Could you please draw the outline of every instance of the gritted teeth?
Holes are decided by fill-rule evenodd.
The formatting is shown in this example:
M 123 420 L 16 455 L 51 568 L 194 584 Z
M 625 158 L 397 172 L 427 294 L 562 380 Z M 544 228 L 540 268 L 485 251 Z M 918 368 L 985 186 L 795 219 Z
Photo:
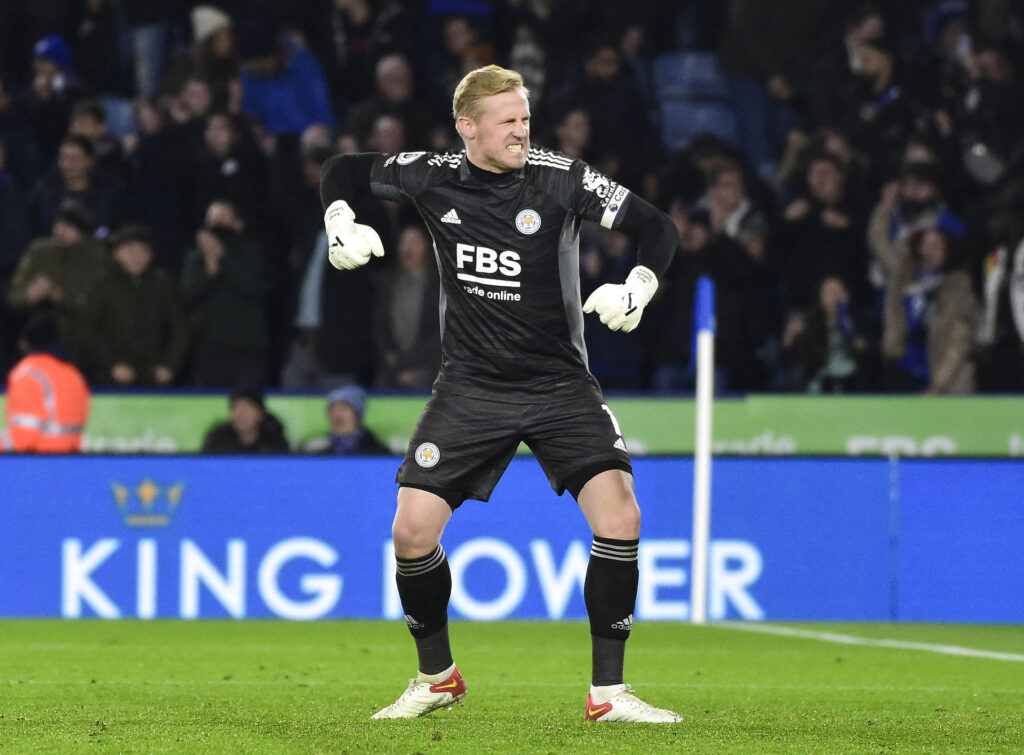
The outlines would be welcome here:
M 523 146 L 522 144 L 510 144 L 512 145 L 507 145 L 506 149 L 513 152 L 522 152 Z

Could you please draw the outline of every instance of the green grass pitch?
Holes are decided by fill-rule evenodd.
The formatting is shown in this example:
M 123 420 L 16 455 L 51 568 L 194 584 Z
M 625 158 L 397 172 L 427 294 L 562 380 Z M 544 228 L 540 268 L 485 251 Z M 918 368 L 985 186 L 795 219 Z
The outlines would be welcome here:
M 685 722 L 675 725 L 586 724 L 582 719 L 590 662 L 587 626 L 579 622 L 452 623 L 454 654 L 469 685 L 465 706 L 412 721 L 370 721 L 370 715 L 399 695 L 415 668 L 415 653 L 403 623 L 393 622 L 75 622 L 18 620 L 0 622 L 0 751 L 208 752 L 497 753 L 764 752 L 1024 752 L 1024 627 L 937 625 L 785 625 L 811 631 L 995 651 L 1000 657 L 969 657 L 901 647 L 826 642 L 808 637 L 777 636 L 725 626 L 643 622 L 635 627 L 627 655 L 627 678 L 645 700 L 683 713 Z

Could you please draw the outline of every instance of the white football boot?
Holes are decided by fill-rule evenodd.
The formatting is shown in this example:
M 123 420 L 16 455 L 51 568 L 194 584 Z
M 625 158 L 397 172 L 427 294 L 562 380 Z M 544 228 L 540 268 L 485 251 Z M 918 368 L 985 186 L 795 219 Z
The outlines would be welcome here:
M 418 674 L 417 678 L 410 680 L 409 686 L 396 702 L 373 714 L 372 719 L 408 719 L 423 716 L 439 708 L 450 708 L 456 703 L 461 705 L 467 689 L 466 683 L 454 663 L 450 668 L 436 675 Z
M 630 686 L 626 684 L 619 684 L 600 687 L 592 686 L 587 697 L 585 713 L 585 721 L 592 721 L 658 723 L 675 723 L 683 720 L 679 714 L 669 710 L 654 707 L 635 696 Z

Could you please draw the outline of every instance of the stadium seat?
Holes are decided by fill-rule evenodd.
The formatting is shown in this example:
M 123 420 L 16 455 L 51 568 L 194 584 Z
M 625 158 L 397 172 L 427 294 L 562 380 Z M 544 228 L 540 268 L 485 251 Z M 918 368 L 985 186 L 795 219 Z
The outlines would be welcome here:
M 708 102 L 677 102 L 667 101 L 661 103 L 660 114 L 661 138 L 665 149 L 671 152 L 677 152 L 687 147 L 694 137 L 700 134 L 709 133 L 731 144 L 738 144 L 738 129 L 736 116 L 728 106 L 722 103 Z
M 658 101 L 711 100 L 727 103 L 729 96 L 728 82 L 718 69 L 717 58 L 713 53 L 688 51 L 667 53 L 658 57 L 653 63 L 653 77 L 654 95 Z
M 129 134 L 135 133 L 137 129 L 132 100 L 127 98 L 107 96 L 100 99 L 106 112 L 106 120 L 107 128 L 114 137 L 120 139 Z

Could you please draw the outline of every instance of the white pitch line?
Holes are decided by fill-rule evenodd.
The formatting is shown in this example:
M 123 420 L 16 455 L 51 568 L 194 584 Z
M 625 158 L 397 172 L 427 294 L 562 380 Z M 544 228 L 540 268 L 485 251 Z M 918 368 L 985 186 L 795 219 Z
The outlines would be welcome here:
M 710 625 L 722 628 L 815 640 L 839 644 L 858 645 L 922 651 L 941 654 L 1013 662 L 1024 662 L 1024 654 L 1020 654 L 987 650 L 951 645 L 945 645 L 889 639 L 876 639 L 831 632 L 823 632 L 756 623 L 730 622 L 720 622 Z

